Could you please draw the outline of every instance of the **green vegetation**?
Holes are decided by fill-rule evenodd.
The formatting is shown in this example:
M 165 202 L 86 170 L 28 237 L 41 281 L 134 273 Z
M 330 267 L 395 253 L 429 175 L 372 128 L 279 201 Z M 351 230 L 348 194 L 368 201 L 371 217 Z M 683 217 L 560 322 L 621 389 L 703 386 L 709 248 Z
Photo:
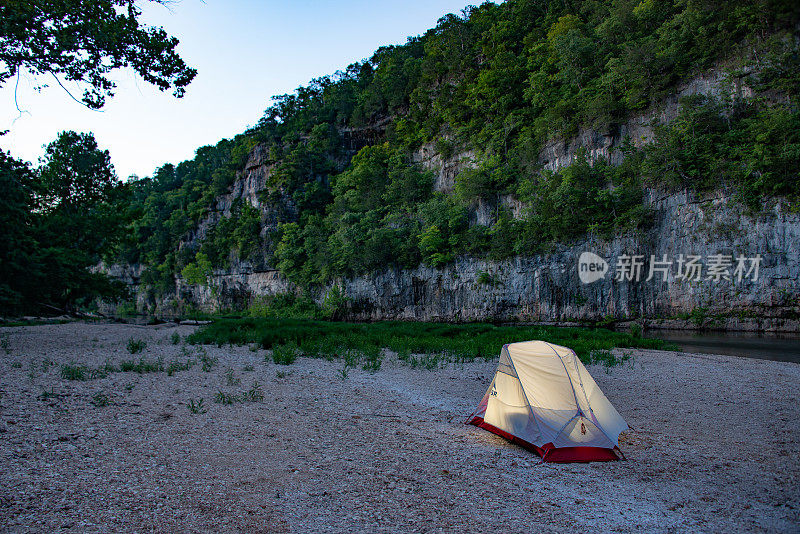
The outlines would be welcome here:
M 298 348 L 297 344 L 293 342 L 282 344 L 272 346 L 272 353 L 271 358 L 274 363 L 282 365 L 290 365 L 297 359 Z
M 6 314 L 28 311 L 52 313 L 73 311 L 78 307 L 89 304 L 94 297 L 120 298 L 124 295 L 121 284 L 113 283 L 103 275 L 89 271 L 89 267 L 96 265 L 107 253 L 112 253 L 121 238 L 124 223 L 113 206 L 120 201 L 122 188 L 113 171 L 108 151 L 99 150 L 93 135 L 62 132 L 56 140 L 47 146 L 39 168 L 34 170 L 28 165 L 0 151 L 0 308 Z
M 61 375 L 62 379 L 84 381 L 92 379 L 104 378 L 110 374 L 121 372 L 128 372 L 142 374 L 166 372 L 168 376 L 173 376 L 176 372 L 189 370 L 197 363 L 189 358 L 186 362 L 174 361 L 165 366 L 162 359 L 152 360 L 141 358 L 137 361 L 133 360 L 124 360 L 117 366 L 108 361 L 100 367 L 92 368 L 85 365 L 77 365 L 71 364 L 61 366 Z M 43 371 L 47 372 L 48 366 L 43 365 Z
M 194 360 L 188 359 L 185 363 L 178 361 L 174 361 L 168 364 L 166 368 L 166 372 L 168 376 L 173 376 L 175 372 L 190 370 L 196 363 Z
M 199 349 L 198 354 L 201 364 L 201 368 L 203 372 L 211 372 L 218 362 L 218 358 L 216 357 L 209 356 L 206 351 L 202 348 Z
M 441 19 L 435 28 L 401 46 L 380 47 L 371 58 L 278 98 L 255 127 L 238 137 L 199 149 L 194 160 L 159 168 L 153 177 L 129 185 L 129 238 L 117 258 L 148 265 L 144 280 L 155 294 L 170 290 L 178 272 L 190 283 L 207 284 L 211 273 L 236 258 L 274 266 L 303 288 L 390 267 L 445 266 L 460 254 L 494 259 L 533 254 L 591 233 L 607 239 L 618 233 L 646 229 L 649 216 L 643 202 L 645 186 L 701 191 L 729 186 L 752 211 L 759 211 L 770 198 L 783 197 L 796 206 L 800 148 L 798 46 L 792 35 L 800 16 L 796 3 L 785 0 L 712 4 L 689 1 L 666 2 L 615 0 L 576 3 L 511 0 L 499 5 L 487 3 Z M 546 141 L 572 137 L 584 126 L 612 135 L 624 120 L 659 104 L 682 81 L 720 63 L 728 68 L 731 81 L 753 87 L 756 96 L 718 100 L 696 96 L 683 101 L 677 121 L 657 127 L 654 142 L 642 149 L 629 142 L 622 148 L 626 159 L 618 167 L 580 153 L 573 164 L 556 172 L 542 171 L 537 156 Z M 258 201 L 270 209 L 261 212 L 246 202 L 237 201 L 193 248 L 177 245 L 208 213 L 215 197 L 226 190 L 254 146 L 272 170 Z M 413 161 L 411 153 L 429 143 L 445 158 L 470 150 L 474 159 L 456 178 L 454 195 L 434 192 L 432 176 Z M 308 318 L 336 319 L 341 300 L 327 318 L 297 298 L 295 302 Z M 277 316 L 275 303 L 254 303 L 252 316 Z M 523 203 L 522 212 L 514 216 L 503 199 L 510 195 Z M 478 205 L 491 216 L 481 225 L 474 220 Z M 503 280 L 481 277 L 479 285 L 494 287 Z
M 92 396 L 91 403 L 96 407 L 104 407 L 110 405 L 110 400 L 107 394 L 102 392 L 98 392 Z
M 226 392 L 219 390 L 215 396 L 214 401 L 216 403 L 224 405 L 231 405 L 238 402 L 261 402 L 264 398 L 263 387 L 256 381 L 254 381 L 252 387 L 248 390 L 238 395 L 233 393 Z
M 126 347 L 129 353 L 134 354 L 142 352 L 146 346 L 146 342 L 143 340 L 135 340 L 134 338 L 130 338 L 127 343 Z
M 241 383 L 241 379 L 235 376 L 235 372 L 233 368 L 228 368 L 225 374 L 227 385 L 232 386 L 237 385 Z
M 440 19 L 436 27 L 402 45 L 381 47 L 368 59 L 276 98 L 257 125 L 240 135 L 197 150 L 193 160 L 160 166 L 150 177 L 120 183 L 91 135 L 64 132 L 50 145 L 38 170 L 5 154 L 0 154 L 0 307 L 12 314 L 27 308 L 68 310 L 87 305 L 96 297 L 125 297 L 103 276 L 87 270 L 100 261 L 145 265 L 142 279 L 152 298 L 173 291 L 177 274 L 190 284 L 209 285 L 213 272 L 245 259 L 257 267 L 275 267 L 304 290 L 386 268 L 443 267 L 462 255 L 494 259 L 538 253 L 589 234 L 603 238 L 645 229 L 650 218 L 644 204 L 645 187 L 672 190 L 731 189 L 751 213 L 763 210 L 778 198 L 798 210 L 797 176 L 800 171 L 800 46 L 796 38 L 800 4 L 789 0 L 746 0 L 731 2 L 603 0 L 599 1 L 509 0 L 499 5 L 488 3 Z M 692 97 L 682 100 L 677 120 L 656 127 L 653 141 L 643 147 L 629 138 L 622 148 L 625 159 L 619 166 L 583 153 L 557 172 L 543 170 L 538 156 L 547 142 L 572 138 L 585 127 L 613 137 L 627 118 L 653 110 L 684 81 L 713 67 L 728 74 L 729 83 L 752 91 L 721 91 L 722 98 Z M 248 314 L 257 317 L 303 316 L 312 319 L 341 319 L 348 299 L 337 287 L 320 309 L 304 297 L 276 297 L 252 304 Z M 271 168 L 265 189 L 258 192 L 258 207 L 239 199 L 220 213 L 215 200 L 230 188 L 251 156 Z M 450 193 L 435 191 L 433 177 L 416 162 L 422 147 L 432 147 L 444 158 L 469 153 Z M 181 90 L 194 74 L 174 54 L 174 42 L 159 32 L 138 47 L 164 44 L 159 56 L 177 70 L 156 70 L 152 83 Z M 89 31 L 86 42 L 54 42 L 93 87 L 89 102 L 102 103 L 102 79 L 77 51 L 97 35 Z M 25 25 L 50 15 L 24 12 L 26 17 L 4 20 L 18 40 Z M 502 278 L 486 273 L 476 281 L 485 289 L 502 285 Z M 93 13 L 114 27 L 113 2 Z M 56 29 L 46 26 L 30 35 L 33 41 Z M 508 199 L 519 200 L 522 209 L 512 212 Z M 29 67 L 24 56 L 12 69 Z M 64 72 L 58 60 L 49 70 Z M 0 39 L 0 53 L 10 45 Z
M 88 108 L 97 109 L 103 107 L 106 96 L 112 96 L 115 83 L 109 73 L 118 68 L 130 67 L 146 81 L 163 90 L 174 88 L 175 97 L 182 97 L 186 87 L 194 78 L 196 71 L 186 66 L 176 51 L 178 40 L 168 35 L 162 28 L 143 25 L 138 19 L 142 12 L 135 2 L 124 0 L 67 0 L 58 2 L 3 2 L 0 7 L 0 86 L 13 77 L 27 72 L 35 74 L 50 74 L 58 80 L 60 76 L 67 80 L 80 82 L 84 90 L 82 101 Z
M 243 399 L 248 402 L 261 402 L 265 397 L 262 386 L 256 381 L 254 381 L 250 389 L 246 391 L 243 395 Z
M 204 405 L 204 398 L 200 398 L 196 401 L 193 399 L 189 399 L 187 406 L 188 410 L 193 414 L 203 414 L 207 412 L 207 410 Z
M 119 368 L 119 372 L 134 372 L 140 374 L 162 372 L 165 370 L 162 358 L 154 361 L 149 361 L 143 358 L 142 357 L 139 361 L 127 360 L 121 362 Z
M 239 400 L 237 396 L 233 394 L 227 393 L 222 391 L 218 391 L 214 398 L 214 402 L 225 405 L 231 405 Z
M 374 371 L 380 369 L 381 349 L 385 348 L 398 354 L 400 358 L 411 361 L 412 355 L 451 361 L 495 358 L 505 343 L 535 339 L 542 339 L 572 348 L 583 361 L 592 363 L 594 351 L 607 351 L 615 347 L 665 348 L 665 342 L 602 329 L 513 326 L 496 326 L 482 323 L 460 325 L 408 322 L 352 323 L 318 321 L 303 319 L 227 319 L 221 318 L 190 335 L 188 339 L 190 343 L 243 345 L 257 342 L 265 349 L 272 349 L 275 363 L 291 364 L 299 354 L 309 357 L 344 358 L 347 367 L 353 367 L 361 360 L 365 370 Z M 417 359 L 417 364 L 428 368 L 430 361 Z
M 98 378 L 104 378 L 108 373 L 105 368 L 92 369 L 84 365 L 65 364 L 61 368 L 61 377 L 66 380 L 81 381 Z

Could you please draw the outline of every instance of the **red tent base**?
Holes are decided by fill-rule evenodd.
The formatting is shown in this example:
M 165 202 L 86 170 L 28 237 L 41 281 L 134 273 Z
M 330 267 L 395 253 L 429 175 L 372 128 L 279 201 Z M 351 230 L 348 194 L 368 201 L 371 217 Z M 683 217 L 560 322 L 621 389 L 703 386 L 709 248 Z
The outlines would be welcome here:
M 474 416 L 468 423 L 479 427 L 507 439 L 512 442 L 541 456 L 543 462 L 570 463 L 601 461 L 613 461 L 621 459 L 613 449 L 596 447 L 564 447 L 556 448 L 551 442 L 539 447 L 485 422 L 482 417 Z

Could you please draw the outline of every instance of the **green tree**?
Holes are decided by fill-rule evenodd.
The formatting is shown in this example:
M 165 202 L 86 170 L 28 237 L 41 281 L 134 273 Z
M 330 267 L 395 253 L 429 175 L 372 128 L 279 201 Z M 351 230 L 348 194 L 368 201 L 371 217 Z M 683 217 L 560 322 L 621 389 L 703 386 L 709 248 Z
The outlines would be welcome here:
M 110 295 L 115 293 L 115 289 L 105 275 L 90 272 L 89 268 L 97 263 L 117 245 L 122 230 L 120 217 L 113 210 L 111 200 L 118 183 L 107 151 L 99 149 L 93 135 L 68 131 L 60 133 L 57 139 L 48 145 L 36 175 L 36 208 L 34 224 L 38 247 L 37 254 L 48 284 L 42 288 L 43 303 L 69 310 L 97 295 Z
M 142 25 L 138 19 L 142 12 L 134 0 L 7 0 L 0 3 L 0 85 L 23 71 L 51 75 L 61 84 L 59 77 L 81 83 L 85 88 L 82 100 L 88 107 L 98 109 L 104 105 L 106 97 L 112 96 L 115 84 L 110 76 L 112 70 L 130 66 L 145 80 L 163 91 L 172 88 L 175 97 L 183 97 L 186 87 L 196 75 L 195 69 L 188 67 L 176 52 L 178 40 L 170 36 L 161 28 Z M 166 3 L 166 0 L 150 0 L 156 3 Z
M 33 173 L 27 164 L 15 159 L 5 152 L 0 151 L 0 308 L 7 313 L 20 311 L 23 306 L 23 300 L 32 293 L 37 284 L 34 275 L 38 270 L 34 263 L 36 243 L 31 226 L 33 215 Z
M 183 279 L 190 284 L 197 285 L 205 285 L 209 284 L 210 277 L 213 275 L 213 271 L 211 263 L 208 257 L 203 252 L 197 252 L 195 256 L 195 261 L 186 265 L 181 272 Z

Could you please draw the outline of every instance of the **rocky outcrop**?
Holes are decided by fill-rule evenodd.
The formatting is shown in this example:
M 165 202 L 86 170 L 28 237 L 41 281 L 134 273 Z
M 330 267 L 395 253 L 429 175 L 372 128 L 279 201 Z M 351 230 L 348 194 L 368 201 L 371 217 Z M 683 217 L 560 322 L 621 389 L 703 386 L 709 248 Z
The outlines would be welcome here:
M 351 299 L 350 316 L 361 320 L 402 319 L 449 321 L 493 320 L 508 321 L 598 321 L 606 319 L 648 318 L 654 321 L 688 314 L 696 325 L 792 331 L 797 331 L 800 308 L 800 215 L 787 213 L 776 207 L 770 214 L 754 218 L 742 214 L 733 200 L 722 195 L 700 199 L 686 193 L 662 196 L 651 191 L 650 203 L 654 211 L 654 225 L 650 232 L 603 241 L 591 238 L 535 257 L 496 262 L 462 258 L 442 270 L 423 267 L 408 271 L 394 269 L 342 282 L 346 293 Z M 585 251 L 594 253 L 609 263 L 608 272 L 598 280 L 587 284 L 579 279 L 579 258 Z M 699 280 L 677 278 L 679 259 L 687 260 L 692 256 L 699 256 Z M 641 256 L 642 266 L 638 277 L 617 279 L 623 270 L 617 263 L 626 256 Z M 659 269 L 648 281 L 651 259 L 672 262 L 665 277 Z M 740 255 L 747 271 L 758 257 L 758 271 L 737 279 L 736 269 Z M 712 270 L 716 255 L 731 259 L 718 278 Z
M 652 139 L 655 125 L 668 123 L 678 116 L 679 102 L 682 98 L 694 95 L 721 96 L 732 98 L 752 97 L 752 89 L 744 83 L 744 73 L 751 74 L 750 69 L 743 69 L 738 77 L 732 77 L 730 73 L 721 68 L 717 68 L 694 78 L 678 87 L 676 92 L 666 97 L 657 108 L 652 109 L 615 127 L 602 130 L 582 128 L 574 138 L 563 140 L 554 140 L 546 144 L 541 151 L 538 162 L 542 168 L 555 171 L 571 164 L 581 150 L 585 150 L 587 158 L 591 161 L 602 158 L 614 165 L 621 163 L 623 155 L 620 149 L 627 137 L 635 147 L 641 147 Z

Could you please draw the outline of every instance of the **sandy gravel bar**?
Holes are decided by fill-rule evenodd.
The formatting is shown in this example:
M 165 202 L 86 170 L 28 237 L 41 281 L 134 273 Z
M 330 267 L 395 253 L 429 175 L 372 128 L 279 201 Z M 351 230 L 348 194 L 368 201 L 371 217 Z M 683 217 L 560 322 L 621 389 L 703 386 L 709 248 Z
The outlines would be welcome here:
M 83 382 L 61 379 L 62 364 L 79 363 L 94 367 L 138 358 L 172 360 L 198 359 L 197 347 L 172 342 L 173 335 L 187 336 L 196 327 L 74 323 L 0 329 L 0 525 L 7 532 L 642 532 L 800 532 L 800 365 L 742 358 L 635 350 L 629 362 L 608 372 L 601 367 L 589 367 L 594 377 L 633 429 L 621 437 L 628 462 L 558 465 L 541 463 L 538 457 L 487 432 L 462 424 L 483 395 L 497 362 L 482 361 L 435 370 L 414 369 L 388 356 L 377 374 L 353 368 L 343 380 L 341 361 L 302 358 L 289 367 L 265 362 L 266 351 L 240 347 L 205 347 L 208 357 L 219 359 L 208 373 L 198 365 L 176 374 L 120 372 Z M 263 387 L 263 402 L 214 403 L 218 391 L 240 396 L 256 381 Z M 129 338 L 148 343 L 142 354 L 130 355 L 126 348 Z M 191 413 L 186 403 L 203 397 L 206 414 Z

